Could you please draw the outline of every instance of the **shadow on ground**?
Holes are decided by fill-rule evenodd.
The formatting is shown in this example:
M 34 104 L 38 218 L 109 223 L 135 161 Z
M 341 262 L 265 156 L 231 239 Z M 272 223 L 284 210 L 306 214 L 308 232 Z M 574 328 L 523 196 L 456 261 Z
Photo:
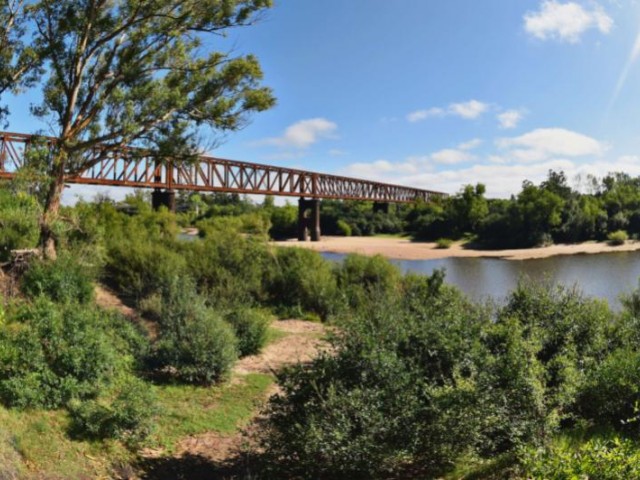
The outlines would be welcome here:
M 243 454 L 223 462 L 218 462 L 199 455 L 186 454 L 180 457 L 149 459 L 142 461 L 138 466 L 141 473 L 139 478 L 143 480 L 255 480 L 259 478 L 259 459 Z

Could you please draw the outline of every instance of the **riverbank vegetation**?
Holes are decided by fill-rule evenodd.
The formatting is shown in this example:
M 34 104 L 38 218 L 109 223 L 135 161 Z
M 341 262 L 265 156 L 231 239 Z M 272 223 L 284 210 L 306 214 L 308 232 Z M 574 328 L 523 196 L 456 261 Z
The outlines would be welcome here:
M 0 474 L 14 478 L 109 476 L 115 478 L 150 477 L 154 464 L 144 452 L 156 451 L 156 465 L 171 456 L 181 438 L 208 432 L 229 432 L 246 425 L 275 380 L 281 389 L 265 406 L 263 420 L 252 429 L 249 457 L 234 467 L 235 478 L 456 478 L 495 479 L 636 478 L 640 444 L 640 292 L 626 298 L 619 313 L 571 288 L 520 281 L 502 304 L 472 302 L 447 282 L 443 271 L 429 276 L 403 275 L 384 258 L 352 255 L 337 265 L 308 250 L 274 248 L 267 240 L 271 224 L 261 207 L 246 210 L 238 199 L 203 199 L 199 214 L 155 212 L 136 194 L 121 206 L 105 200 L 64 207 L 56 228 L 59 250 L 57 261 L 33 259 L 22 273 L 5 266 L 0 314 Z M 254 354 L 266 346 L 272 317 L 309 319 L 332 325 L 328 348 L 310 363 L 295 365 L 276 373 L 233 377 L 233 367 L 240 357 Z M 36 246 L 38 202 L 16 192 L 1 195 L 0 210 L 12 221 L 0 238 L 0 251 Z M 106 284 L 142 316 L 130 318 L 97 305 L 94 284 Z M 198 225 L 201 235 L 187 239 L 180 236 L 180 227 Z M 209 214 L 208 201 L 219 214 Z M 204 462 L 213 473 L 218 465 Z
M 433 202 L 410 205 L 392 205 L 387 209 L 375 208 L 373 203 L 326 200 L 322 202 L 321 228 L 323 235 L 344 236 L 396 235 L 409 237 L 418 241 L 438 241 L 442 248 L 454 240 L 462 241 L 470 247 L 484 249 L 528 248 L 558 243 L 579 243 L 587 241 L 606 241 L 618 245 L 640 236 L 640 179 L 621 173 L 613 173 L 602 179 L 589 177 L 579 189 L 571 187 L 563 172 L 550 171 L 546 180 L 537 185 L 525 181 L 520 192 L 508 199 L 488 199 L 483 185 L 467 185 L 456 194 L 446 198 L 437 198 Z M 210 223 L 219 222 L 218 218 L 233 216 L 246 232 L 252 233 L 265 228 L 272 239 L 294 238 L 297 233 L 297 207 L 293 205 L 276 206 L 270 196 L 260 205 L 238 196 L 184 194 L 179 199 L 179 207 L 189 219 L 205 227 Z

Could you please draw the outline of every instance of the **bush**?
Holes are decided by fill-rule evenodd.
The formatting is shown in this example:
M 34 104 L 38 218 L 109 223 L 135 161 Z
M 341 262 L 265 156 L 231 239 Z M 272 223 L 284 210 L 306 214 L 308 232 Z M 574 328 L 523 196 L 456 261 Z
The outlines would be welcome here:
M 393 298 L 400 292 L 401 276 L 399 269 L 382 256 L 378 255 L 372 257 L 350 254 L 344 260 L 337 272 L 339 289 L 347 298 L 350 305 L 356 310 L 370 303 L 371 298 Z
M 156 243 L 150 242 L 142 238 L 114 244 L 108 250 L 108 255 L 105 273 L 107 280 L 117 291 L 138 301 L 158 291 L 176 275 L 184 274 L 187 266 L 184 257 L 169 247 Z
M 98 399 L 81 402 L 71 402 L 70 411 L 72 422 L 70 429 L 72 435 L 82 438 L 97 439 L 115 438 L 121 440 L 131 447 L 136 447 L 152 432 L 154 425 L 154 416 L 156 412 L 155 397 L 152 390 L 143 382 L 134 378 L 128 378 L 108 396 L 104 395 Z
M 21 288 L 24 293 L 32 298 L 43 295 L 56 302 L 72 302 L 87 303 L 91 301 L 94 295 L 93 276 L 88 268 L 74 260 L 68 255 L 62 255 L 55 261 L 33 261 L 21 279 Z
M 237 358 L 237 340 L 231 326 L 212 310 L 206 307 L 204 299 L 196 293 L 194 283 L 190 279 L 175 277 L 163 290 L 162 320 L 159 339 L 154 347 L 153 362 L 155 366 L 169 373 L 175 378 L 185 382 L 199 384 L 212 384 L 225 378 L 230 371 L 232 365 Z
M 522 459 L 524 473 L 523 478 L 535 480 L 558 480 L 581 479 L 614 480 L 640 478 L 640 451 L 637 444 L 632 441 L 613 437 L 615 438 L 608 440 L 595 439 L 577 447 L 570 444 L 564 444 L 536 450 L 531 449 L 527 450 Z
M 307 313 L 312 313 L 318 315 L 324 320 L 337 312 L 340 307 L 337 287 L 331 264 L 316 252 L 304 249 L 287 247 L 276 250 L 276 267 L 269 282 L 269 291 L 271 302 L 282 315 L 303 316 Z
M 202 241 L 192 242 L 184 246 L 189 275 L 193 277 L 200 292 L 208 298 L 210 304 L 222 309 L 251 305 L 266 300 L 267 295 L 264 286 L 266 276 L 273 265 L 273 257 L 268 254 L 266 242 L 262 239 L 253 237 L 244 237 L 234 232 L 210 230 Z
M 615 246 L 623 245 L 628 239 L 628 235 L 626 231 L 622 230 L 618 230 L 608 234 L 607 239 L 609 244 Z
M 446 249 L 450 248 L 453 244 L 453 240 L 445 238 L 441 238 L 436 241 L 436 248 L 441 249 Z
M 109 314 L 75 304 L 58 306 L 44 299 L 39 299 L 32 305 L 20 306 L 9 321 L 0 327 L 0 398 L 5 405 L 27 408 L 32 407 L 56 408 L 66 405 L 72 398 L 81 400 L 95 397 L 118 373 L 129 371 L 133 365 L 130 343 L 110 328 Z
M 241 357 L 259 353 L 266 341 L 270 319 L 269 315 L 260 310 L 254 309 L 238 309 L 228 314 L 225 318 L 232 326 L 238 339 L 238 349 Z
M 629 430 L 636 432 L 640 431 L 638 406 L 640 405 L 640 352 L 624 348 L 614 352 L 588 373 L 588 379 L 579 392 L 577 403 L 577 411 L 585 418 L 591 420 L 594 424 L 611 428 Z
M 352 234 L 352 229 L 350 225 L 346 222 L 343 220 L 338 220 L 336 225 L 337 227 L 337 232 L 338 234 L 343 236 L 350 237 Z
M 267 431 L 261 442 L 269 457 L 276 459 L 283 471 L 273 472 L 274 477 L 290 475 L 296 478 L 408 478 L 420 471 L 421 477 L 432 478 L 448 469 L 460 454 L 479 442 L 479 416 L 476 409 L 475 371 L 470 362 L 478 352 L 481 325 L 488 321 L 458 295 L 446 289 L 428 300 L 421 314 L 406 315 L 399 304 L 371 298 L 371 309 L 340 325 L 342 334 L 332 340 L 334 351 L 316 359 L 308 366 L 298 366 L 284 372 L 278 378 L 283 393 L 272 398 L 268 410 Z
M 39 234 L 38 219 L 40 209 L 35 198 L 21 193 L 15 195 L 8 190 L 0 187 L 0 263 L 9 259 L 10 251 L 15 249 L 32 248 L 36 246 Z

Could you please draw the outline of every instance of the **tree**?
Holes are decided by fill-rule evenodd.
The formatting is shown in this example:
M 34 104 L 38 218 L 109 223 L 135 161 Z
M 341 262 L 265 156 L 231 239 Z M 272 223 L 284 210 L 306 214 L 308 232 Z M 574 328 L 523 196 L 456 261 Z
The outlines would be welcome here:
M 55 257 L 55 236 L 52 228 L 57 218 L 65 177 L 78 174 L 123 147 L 132 145 L 151 149 L 160 158 L 189 159 L 197 150 L 197 137 L 206 129 L 216 131 L 233 131 L 243 126 L 249 112 L 266 110 L 275 103 L 270 89 L 258 85 L 262 75 L 258 60 L 253 55 L 237 56 L 218 51 L 204 52 L 205 46 L 232 28 L 252 24 L 261 12 L 270 6 L 270 0 L 39 0 L 30 9 L 35 32 L 33 46 L 45 68 L 42 82 L 43 102 L 32 110 L 36 116 L 48 118 L 59 139 L 53 147 L 48 164 L 48 173 L 51 179 L 41 221 L 41 245 L 46 257 Z M 88 156 L 88 152 L 99 145 L 101 154 Z
M 24 83 L 29 83 L 35 80 L 37 62 L 37 57 L 32 48 L 26 48 L 22 40 L 25 33 L 24 27 L 26 19 L 25 0 L 0 0 L 0 98 L 6 91 L 15 91 Z M 3 121 L 7 111 L 6 107 L 0 106 L 0 121 Z

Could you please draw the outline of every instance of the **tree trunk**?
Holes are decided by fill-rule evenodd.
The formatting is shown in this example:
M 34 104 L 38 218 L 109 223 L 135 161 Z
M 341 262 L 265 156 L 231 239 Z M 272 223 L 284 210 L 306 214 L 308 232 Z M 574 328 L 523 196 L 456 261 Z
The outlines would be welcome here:
M 40 222 L 40 247 L 42 250 L 44 258 L 48 259 L 55 260 L 57 256 L 56 247 L 56 240 L 53 228 L 54 223 L 57 219 L 60 207 L 62 194 L 64 187 L 64 176 L 61 172 L 53 176 L 47 195 L 43 213 Z

